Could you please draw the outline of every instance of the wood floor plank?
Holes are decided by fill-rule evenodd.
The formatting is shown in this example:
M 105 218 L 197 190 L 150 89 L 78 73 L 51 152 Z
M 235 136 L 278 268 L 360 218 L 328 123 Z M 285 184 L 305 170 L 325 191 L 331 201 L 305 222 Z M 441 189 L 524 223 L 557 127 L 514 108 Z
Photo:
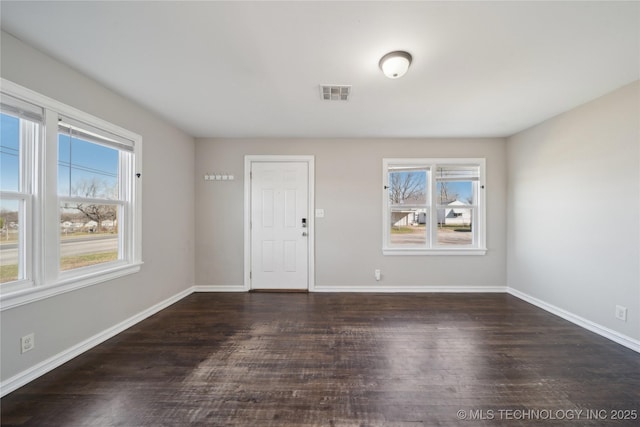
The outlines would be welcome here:
M 1 399 L 1 426 L 349 426 L 559 426 L 640 426 L 640 355 L 506 294 L 324 294 L 274 293 L 216 294 L 196 293 Z

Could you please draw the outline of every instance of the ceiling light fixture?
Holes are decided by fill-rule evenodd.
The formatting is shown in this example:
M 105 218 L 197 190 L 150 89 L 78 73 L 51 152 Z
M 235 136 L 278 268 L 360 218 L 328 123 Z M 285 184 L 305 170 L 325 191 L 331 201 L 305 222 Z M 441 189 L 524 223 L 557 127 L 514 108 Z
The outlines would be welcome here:
M 412 60 L 412 56 L 408 52 L 402 51 L 395 51 L 387 54 L 382 57 L 379 63 L 379 67 L 388 78 L 394 79 L 402 77 L 407 72 Z

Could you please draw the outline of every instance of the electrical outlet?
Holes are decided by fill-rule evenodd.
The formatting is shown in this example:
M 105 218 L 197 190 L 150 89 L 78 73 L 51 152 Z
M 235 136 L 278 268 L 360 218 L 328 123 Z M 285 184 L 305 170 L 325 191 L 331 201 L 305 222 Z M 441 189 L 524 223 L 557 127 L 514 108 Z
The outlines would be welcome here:
M 374 274 L 376 281 L 380 281 L 381 279 L 381 270 L 377 269 L 375 269 L 374 272 Z
M 27 335 L 22 337 L 21 338 L 21 353 L 24 353 L 31 350 L 35 347 L 35 338 L 34 333 L 31 333 Z
M 620 320 L 626 322 L 627 318 L 627 308 L 619 305 L 616 305 L 615 310 L 615 317 Z

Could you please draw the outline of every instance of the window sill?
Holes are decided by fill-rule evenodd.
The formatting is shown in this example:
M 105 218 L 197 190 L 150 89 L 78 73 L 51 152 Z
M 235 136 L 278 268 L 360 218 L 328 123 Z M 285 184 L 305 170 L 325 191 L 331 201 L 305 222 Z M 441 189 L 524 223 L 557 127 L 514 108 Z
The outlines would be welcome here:
M 0 297 L 0 311 L 2 311 L 72 291 L 121 277 L 139 272 L 141 268 L 142 262 L 132 264 L 118 265 L 108 269 L 102 269 L 98 272 L 91 272 L 81 275 L 75 275 L 71 278 L 62 278 L 54 283 L 41 286 L 34 286 L 32 283 L 30 287 L 4 293 Z
M 487 249 L 485 248 L 447 248 L 429 249 L 405 248 L 401 249 L 397 248 L 382 248 L 383 255 L 390 256 L 481 256 L 486 255 Z

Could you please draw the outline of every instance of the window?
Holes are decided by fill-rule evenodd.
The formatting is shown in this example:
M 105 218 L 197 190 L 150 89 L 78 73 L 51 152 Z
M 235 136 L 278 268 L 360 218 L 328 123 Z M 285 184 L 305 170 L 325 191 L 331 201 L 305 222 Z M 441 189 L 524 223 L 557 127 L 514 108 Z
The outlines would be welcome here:
M 123 244 L 123 228 L 119 226 L 127 216 L 131 206 L 128 199 L 127 179 L 131 174 L 127 173 L 130 169 L 132 150 L 128 144 L 117 141 L 116 136 L 107 134 L 95 128 L 88 129 L 88 125 L 79 123 L 69 118 L 60 117 L 58 128 L 58 191 L 60 211 L 60 271 L 66 271 L 89 266 L 127 259 L 126 248 Z
M 483 255 L 486 251 L 485 240 L 484 159 L 402 159 L 383 159 L 383 216 L 384 220 L 383 251 L 384 255 Z
M 27 284 L 32 280 L 31 259 L 32 247 L 30 221 L 32 214 L 33 182 L 33 154 L 38 144 L 42 129 L 43 109 L 39 107 L 9 96 L 3 96 L 1 101 L 0 122 L 1 137 L 0 144 L 0 283 L 7 287 L 16 287 Z
M 0 294 L 2 309 L 138 271 L 141 263 L 141 216 L 139 198 L 141 154 L 141 138 L 133 133 L 2 79 L 1 188 L 0 243 L 1 269 Z

